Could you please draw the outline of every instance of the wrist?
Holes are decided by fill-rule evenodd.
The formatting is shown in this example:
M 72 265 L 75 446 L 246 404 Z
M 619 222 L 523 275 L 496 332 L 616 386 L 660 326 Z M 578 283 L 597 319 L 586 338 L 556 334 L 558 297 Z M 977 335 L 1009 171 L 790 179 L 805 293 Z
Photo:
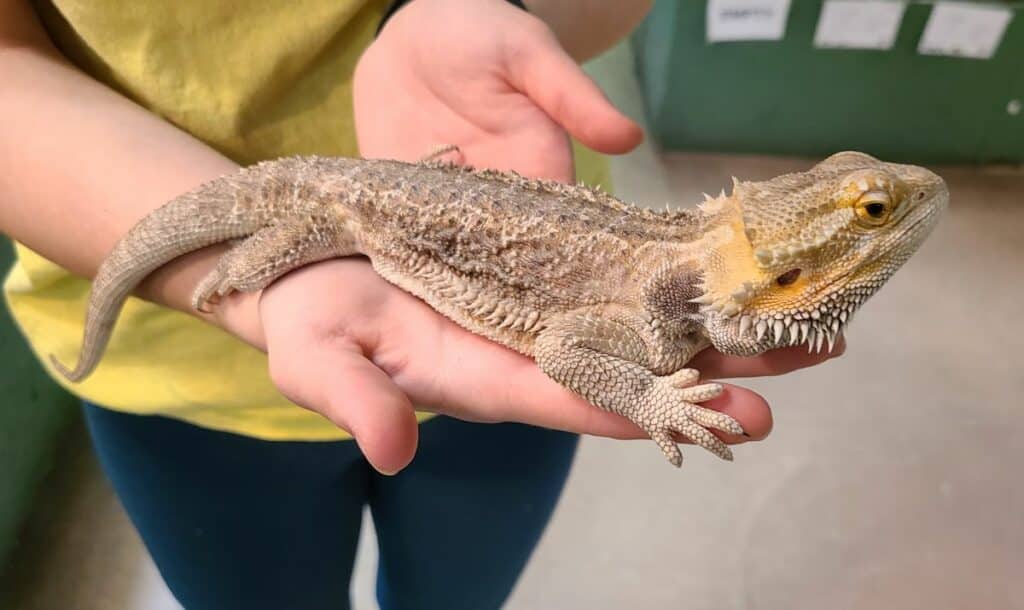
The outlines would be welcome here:
M 219 258 L 228 248 L 228 244 L 218 244 L 182 256 L 160 267 L 140 282 L 135 291 L 137 296 L 151 302 L 186 313 L 195 314 L 191 305 L 192 293 L 202 278 L 214 268 Z
M 235 292 L 222 298 L 207 311 L 197 311 L 191 306 L 192 295 L 200 281 L 216 266 L 218 260 L 230 247 L 226 244 L 219 244 L 185 255 L 158 269 L 144 280 L 137 288 L 136 294 L 144 299 L 196 317 L 221 328 L 256 348 L 266 349 L 259 314 L 258 304 L 260 293 L 245 293 Z
M 544 22 L 551 30 L 564 50 L 578 63 L 582 63 L 603 53 L 633 32 L 649 12 L 654 0 L 630 0 L 618 2 L 608 2 L 604 0 L 525 0 L 525 9 Z M 587 15 L 586 27 L 580 27 L 580 15 Z
M 220 299 L 218 303 L 212 307 L 210 313 L 202 313 L 198 315 L 208 317 L 209 321 L 235 336 L 251 346 L 263 351 L 267 350 L 260 309 L 260 300 L 264 291 L 252 292 L 234 292 Z
M 386 9 L 382 16 L 377 28 L 375 36 L 379 36 L 385 26 L 397 12 L 413 1 L 411 0 L 393 0 Z M 529 11 L 523 0 L 504 0 L 505 2 L 525 11 Z

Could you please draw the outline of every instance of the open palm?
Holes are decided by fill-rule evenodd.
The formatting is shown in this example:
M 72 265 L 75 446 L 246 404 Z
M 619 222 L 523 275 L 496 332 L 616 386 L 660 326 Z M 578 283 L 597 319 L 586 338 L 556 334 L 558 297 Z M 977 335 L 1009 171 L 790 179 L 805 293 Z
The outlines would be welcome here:
M 360 149 L 362 156 L 414 160 L 443 145 L 458 144 L 464 162 L 474 166 L 516 171 L 527 176 L 573 182 L 574 176 L 568 133 L 590 148 L 607 153 L 623 153 L 635 147 L 642 139 L 641 128 L 610 105 L 599 89 L 561 49 L 556 39 L 541 21 L 502 1 L 417 0 L 396 14 L 361 58 L 354 79 L 354 106 Z

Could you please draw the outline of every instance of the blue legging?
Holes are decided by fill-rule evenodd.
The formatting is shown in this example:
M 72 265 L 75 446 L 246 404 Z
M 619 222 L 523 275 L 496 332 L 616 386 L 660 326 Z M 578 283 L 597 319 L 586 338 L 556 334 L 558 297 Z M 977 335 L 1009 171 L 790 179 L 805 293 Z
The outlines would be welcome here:
M 171 591 L 187 610 L 338 609 L 349 608 L 349 584 L 364 505 L 370 507 L 379 541 L 378 600 L 382 610 L 423 608 L 452 610 L 499 608 L 510 592 L 549 519 L 565 481 L 578 442 L 575 435 L 514 424 L 472 424 L 440 417 L 422 424 L 420 448 L 414 462 L 398 476 L 388 477 L 373 472 L 352 442 L 269 442 L 205 429 L 167 418 L 126 414 L 87 404 L 84 410 L 100 461 Z

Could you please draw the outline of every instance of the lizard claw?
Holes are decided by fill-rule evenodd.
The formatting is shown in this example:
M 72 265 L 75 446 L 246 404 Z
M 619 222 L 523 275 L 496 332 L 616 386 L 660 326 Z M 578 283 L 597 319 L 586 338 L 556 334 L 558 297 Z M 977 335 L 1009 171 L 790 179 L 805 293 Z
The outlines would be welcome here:
M 213 307 L 214 307 L 220 302 L 220 297 L 216 293 L 211 295 L 202 297 L 196 296 L 193 301 L 193 306 L 196 311 L 200 313 L 210 315 L 214 313 Z
M 219 281 L 219 277 L 213 277 L 207 276 L 192 294 L 192 308 L 201 313 L 208 314 L 214 313 L 212 307 L 217 305 L 221 296 L 217 288 L 216 282 Z

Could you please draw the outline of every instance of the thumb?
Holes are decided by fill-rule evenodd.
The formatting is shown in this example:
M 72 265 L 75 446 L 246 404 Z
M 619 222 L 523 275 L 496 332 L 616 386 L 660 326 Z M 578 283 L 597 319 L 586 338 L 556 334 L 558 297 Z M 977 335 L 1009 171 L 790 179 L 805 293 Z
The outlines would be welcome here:
M 418 440 L 418 427 L 413 406 L 408 398 L 383 371 L 366 359 L 356 347 L 347 347 L 336 344 L 324 344 L 303 358 L 286 357 L 290 364 L 276 366 L 271 355 L 271 371 L 277 371 L 274 381 L 290 400 L 319 413 L 352 435 L 368 462 L 377 470 L 385 474 L 395 474 L 409 464 L 416 451 Z
M 600 89 L 562 48 L 549 31 L 507 52 L 507 62 L 510 84 L 527 95 L 557 123 L 582 144 L 599 152 L 613 154 L 629 152 L 643 140 L 643 132 L 639 125 L 615 108 Z

